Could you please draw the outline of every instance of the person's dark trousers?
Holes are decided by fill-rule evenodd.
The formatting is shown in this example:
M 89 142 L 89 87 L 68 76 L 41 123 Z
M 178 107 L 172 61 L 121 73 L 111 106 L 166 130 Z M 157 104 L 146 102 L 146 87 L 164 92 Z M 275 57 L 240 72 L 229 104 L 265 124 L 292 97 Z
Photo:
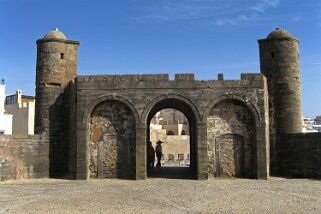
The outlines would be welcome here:
M 157 162 L 156 167 L 161 167 L 161 160 L 162 154 L 160 153 L 158 153 L 156 154 L 157 158 Z

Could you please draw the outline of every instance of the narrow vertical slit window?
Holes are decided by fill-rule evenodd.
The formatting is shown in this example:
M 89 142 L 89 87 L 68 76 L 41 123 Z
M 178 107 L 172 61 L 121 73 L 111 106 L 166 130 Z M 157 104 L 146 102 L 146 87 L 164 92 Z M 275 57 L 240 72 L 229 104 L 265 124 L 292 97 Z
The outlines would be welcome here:
M 271 57 L 274 58 L 275 56 L 274 52 L 271 52 Z

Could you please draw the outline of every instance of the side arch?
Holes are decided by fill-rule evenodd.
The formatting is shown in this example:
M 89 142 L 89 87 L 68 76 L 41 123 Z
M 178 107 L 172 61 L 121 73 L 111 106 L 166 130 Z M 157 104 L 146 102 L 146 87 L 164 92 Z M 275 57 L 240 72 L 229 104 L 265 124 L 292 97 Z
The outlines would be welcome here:
M 89 129 L 87 130 L 88 136 L 86 145 L 88 161 L 88 170 L 90 178 L 115 178 L 134 179 L 136 174 L 136 122 L 134 113 L 124 102 L 113 99 L 109 99 L 98 103 L 93 109 L 90 116 Z
M 77 121 L 77 170 L 76 175 L 77 179 L 88 179 L 90 175 L 90 160 L 91 156 L 90 152 L 90 148 L 89 148 L 91 140 L 91 118 L 92 114 L 96 107 L 105 102 L 119 102 L 127 106 L 133 115 L 135 121 L 133 125 L 136 136 L 131 141 L 136 144 L 137 140 L 137 133 L 136 135 L 138 125 L 140 120 L 136 109 L 133 103 L 126 98 L 118 95 L 107 95 L 101 96 L 97 98 L 92 102 L 85 107 L 86 111 L 83 111 L 81 115 L 78 115 L 79 121 Z M 132 166 L 133 172 L 127 172 L 127 175 L 117 175 L 117 177 L 128 178 L 132 179 L 136 176 L 133 174 L 137 166 Z M 133 150 L 129 152 L 129 156 L 134 156 L 127 159 L 136 162 L 134 155 L 137 157 L 135 153 L 136 149 L 133 147 L 128 148 Z M 104 148 L 104 143 L 99 145 L 102 148 Z M 117 136 L 114 137 L 117 139 Z M 94 145 L 95 146 L 99 146 L 98 145 Z
M 207 123 L 206 122 L 207 118 L 209 115 L 211 110 L 220 102 L 226 100 L 235 100 L 240 102 L 244 104 L 250 111 L 255 119 L 256 124 L 258 124 L 262 119 L 262 118 L 259 113 L 259 111 L 252 102 L 251 102 L 242 96 L 240 95 L 223 95 L 211 101 L 207 106 L 203 114 L 202 118 L 203 122 Z
M 256 177 L 257 169 L 257 151 L 256 124 L 255 117 L 244 101 L 237 99 L 223 99 L 216 103 L 211 109 L 207 117 L 208 147 L 209 173 L 214 176 L 240 177 L 247 178 L 252 178 Z
M 139 116 L 137 111 L 134 105 L 131 101 L 124 97 L 119 95 L 109 95 L 105 96 L 101 96 L 99 97 L 86 108 L 87 109 L 84 113 L 83 118 L 82 117 L 84 123 L 89 124 L 90 120 L 91 114 L 95 107 L 101 103 L 107 101 L 119 101 L 123 103 L 129 107 L 133 113 L 135 117 L 136 125 L 139 123 Z

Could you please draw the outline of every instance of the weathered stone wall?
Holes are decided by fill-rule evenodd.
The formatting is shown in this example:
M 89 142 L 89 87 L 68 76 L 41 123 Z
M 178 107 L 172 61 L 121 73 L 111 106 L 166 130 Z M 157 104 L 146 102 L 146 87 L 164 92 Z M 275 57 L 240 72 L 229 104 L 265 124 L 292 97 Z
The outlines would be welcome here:
M 311 178 L 321 178 L 321 133 L 296 133 L 292 134 L 282 135 L 281 142 L 277 144 L 275 158 L 271 163 L 271 175 L 278 176 L 290 177 Z
M 89 168 L 90 174 L 89 173 L 90 178 L 135 178 L 136 156 L 136 136 L 135 117 L 129 108 L 123 103 L 119 101 L 107 101 L 96 106 L 91 115 L 90 132 L 90 141 L 88 147 L 90 158 Z
M 77 92 L 77 166 L 76 179 L 87 179 L 89 171 L 87 150 L 89 142 L 89 128 L 91 113 L 96 105 L 104 101 L 113 101 L 117 100 L 123 102 L 131 109 L 135 116 L 136 120 L 136 179 L 146 178 L 146 149 L 149 125 L 149 121 L 159 110 L 167 108 L 174 108 L 182 112 L 188 119 L 191 131 L 190 135 L 191 147 L 191 166 L 195 173 L 197 179 L 206 179 L 208 175 L 207 131 L 207 117 L 210 112 L 217 102 L 228 99 L 235 99 L 242 102 L 251 109 L 255 122 L 255 128 L 258 134 L 254 136 L 257 143 L 257 178 L 267 178 L 268 174 L 268 134 L 266 133 L 268 124 L 266 117 L 267 107 L 267 94 L 266 81 L 263 75 L 259 74 L 242 74 L 241 80 L 230 80 L 222 81 L 214 80 L 202 81 L 194 80 L 193 74 L 180 74 L 175 76 L 175 80 L 169 80 L 167 75 L 109 75 L 87 76 L 79 76 L 76 78 Z
M 217 104 L 211 111 L 207 119 L 208 152 L 209 174 L 213 176 L 242 177 L 246 177 L 251 178 L 256 177 L 256 153 L 255 130 L 255 120 L 244 104 L 238 101 L 232 100 L 224 100 Z
M 68 177 L 74 179 L 75 179 L 77 162 L 77 120 L 76 116 L 77 117 L 76 113 L 77 109 L 76 83 L 73 81 L 71 81 L 65 91 L 66 97 L 69 98 L 69 102 L 68 100 L 69 106 L 65 109 L 68 113 L 69 118 L 68 137 L 68 167 Z
M 32 178 L 41 178 L 49 176 L 49 146 L 48 142 L 43 142 L 40 135 L 27 136 L 29 135 L 0 135 L 0 181 L 11 180 L 23 179 Z

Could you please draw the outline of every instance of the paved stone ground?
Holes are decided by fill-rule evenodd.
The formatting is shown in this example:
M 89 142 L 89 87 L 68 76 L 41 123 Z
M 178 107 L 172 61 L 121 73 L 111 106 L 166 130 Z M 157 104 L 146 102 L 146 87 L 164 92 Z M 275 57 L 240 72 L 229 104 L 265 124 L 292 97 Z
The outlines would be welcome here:
M 0 213 L 321 213 L 321 180 L 271 178 L 270 180 L 224 179 L 211 179 L 204 181 L 155 178 L 151 178 L 144 181 L 133 181 L 112 179 L 108 180 L 100 180 L 78 181 L 46 179 L 0 182 Z

